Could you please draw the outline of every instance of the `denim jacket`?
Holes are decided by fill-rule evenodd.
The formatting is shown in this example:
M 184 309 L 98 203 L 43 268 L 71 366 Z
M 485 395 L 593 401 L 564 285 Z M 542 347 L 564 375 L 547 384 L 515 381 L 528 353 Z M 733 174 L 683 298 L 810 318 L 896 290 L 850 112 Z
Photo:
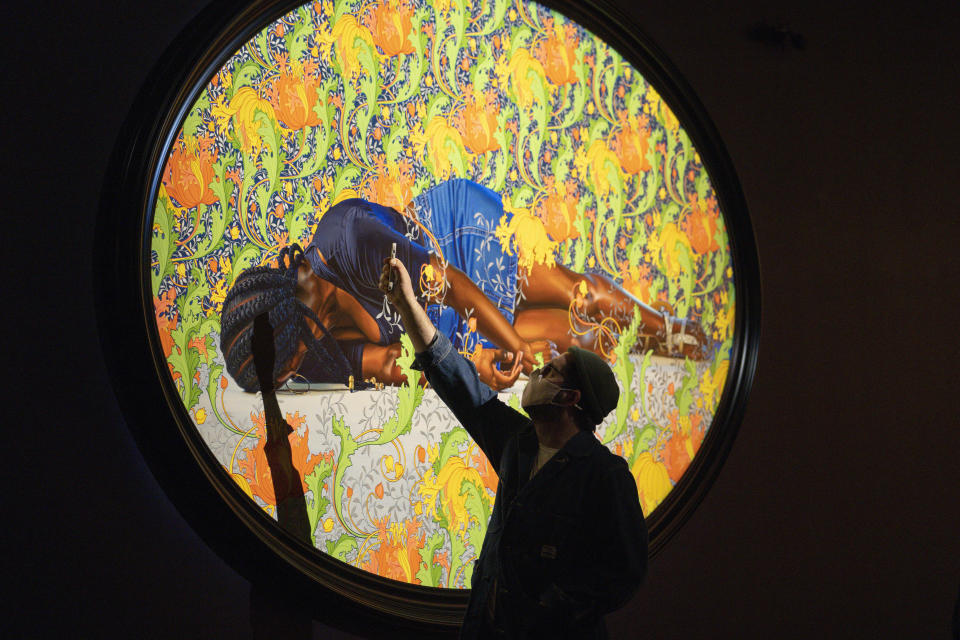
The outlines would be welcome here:
M 591 432 L 581 432 L 571 438 L 531 480 L 530 475 L 539 444 L 531 421 L 498 399 L 497 395 L 479 379 L 474 365 L 455 350 L 448 338 L 439 331 L 427 349 L 417 355 L 413 367 L 423 371 L 431 385 L 484 452 L 498 473 L 499 483 L 491 519 L 472 578 L 472 591 L 460 637 L 469 640 L 488 636 L 492 628 L 502 638 L 606 638 L 603 615 L 625 604 L 641 583 L 647 571 L 647 532 L 635 484 L 625 461 L 605 448 Z

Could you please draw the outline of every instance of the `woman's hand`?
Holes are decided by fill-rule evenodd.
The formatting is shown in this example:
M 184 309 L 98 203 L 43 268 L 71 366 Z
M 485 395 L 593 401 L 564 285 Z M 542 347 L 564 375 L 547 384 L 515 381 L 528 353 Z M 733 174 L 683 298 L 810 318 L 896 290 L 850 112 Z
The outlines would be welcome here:
M 554 342 L 546 339 L 541 339 L 528 342 L 524 341 L 521 342 L 522 362 L 522 370 L 524 374 L 529 375 L 536 368 L 541 366 L 536 358 L 536 354 L 541 354 L 544 363 L 548 362 L 559 355 Z
M 477 369 L 480 379 L 491 388 L 497 391 L 511 387 L 517 380 L 523 368 L 523 359 L 519 353 L 512 353 L 499 349 L 482 348 L 472 359 Z M 502 372 L 496 365 L 501 364 L 513 364 L 507 373 Z
M 372 343 L 365 343 L 362 360 L 362 375 L 365 381 L 373 378 L 376 382 L 393 386 L 399 386 L 408 382 L 396 360 L 402 355 L 402 349 L 400 341 L 385 346 Z M 422 383 L 425 379 L 420 374 L 416 380 Z

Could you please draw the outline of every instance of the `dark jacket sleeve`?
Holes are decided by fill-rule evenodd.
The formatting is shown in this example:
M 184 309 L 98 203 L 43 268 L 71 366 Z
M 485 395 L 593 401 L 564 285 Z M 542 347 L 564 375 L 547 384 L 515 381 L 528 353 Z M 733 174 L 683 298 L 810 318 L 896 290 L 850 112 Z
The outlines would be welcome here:
M 600 476 L 598 486 L 592 493 L 596 498 L 593 523 L 596 528 L 595 542 L 585 549 L 580 566 L 571 566 L 569 572 L 560 575 L 540 596 L 540 605 L 546 612 L 563 613 L 563 617 L 574 624 L 598 618 L 624 605 L 640 586 L 647 572 L 648 536 L 634 480 L 623 460 L 618 458 Z
M 424 352 L 416 354 L 412 368 L 423 371 L 430 385 L 449 408 L 482 450 L 495 469 L 499 469 L 502 453 L 508 439 L 528 422 L 524 416 L 499 400 L 495 392 L 480 380 L 474 365 L 455 350 L 447 336 L 438 331 L 433 340 Z

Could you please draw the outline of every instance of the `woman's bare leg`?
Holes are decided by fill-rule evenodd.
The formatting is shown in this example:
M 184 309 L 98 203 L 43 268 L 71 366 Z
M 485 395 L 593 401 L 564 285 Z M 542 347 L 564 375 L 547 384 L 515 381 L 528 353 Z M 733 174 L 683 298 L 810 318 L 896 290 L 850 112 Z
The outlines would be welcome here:
M 469 277 L 453 265 L 441 265 L 435 256 L 431 256 L 431 264 L 437 272 L 443 273 L 447 284 L 440 297 L 432 296 L 427 299 L 432 303 L 441 303 L 453 308 L 464 321 L 475 317 L 478 332 L 502 349 L 511 354 L 522 353 L 524 371 L 529 373 L 536 364 L 531 345 L 522 339 L 509 321 Z
M 598 347 L 596 332 L 591 330 L 583 335 L 575 335 L 570 329 L 569 313 L 566 309 L 548 308 L 536 308 L 516 312 L 514 320 L 514 327 L 519 335 L 528 342 L 533 342 L 546 339 L 553 343 L 555 350 L 561 353 L 571 346 L 576 346 L 596 352 L 601 353 Z M 550 360 L 549 354 L 544 353 L 545 360 Z
M 596 274 L 579 274 L 561 265 L 550 267 L 535 265 L 525 278 L 519 278 L 520 295 L 517 306 L 517 313 L 526 309 L 547 308 L 557 308 L 568 309 L 582 283 L 586 284 L 585 306 L 577 312 L 583 316 L 597 319 L 612 318 L 623 327 L 632 321 L 635 309 L 639 308 L 643 325 L 640 332 L 646 335 L 655 335 L 664 331 L 663 314 L 631 295 L 607 276 Z
M 667 346 L 668 333 L 665 326 L 665 314 L 642 302 L 627 292 L 607 276 L 598 274 L 580 274 L 560 265 L 550 267 L 536 265 L 525 275 L 518 276 L 519 290 L 515 324 L 518 333 L 528 341 L 535 337 L 550 340 L 558 344 L 572 344 L 597 351 L 597 333 L 592 331 L 582 336 L 573 335 L 570 324 L 570 306 L 581 288 L 581 283 L 586 284 L 586 292 L 583 296 L 584 305 L 576 310 L 577 316 L 597 323 L 606 318 L 613 318 L 622 329 L 632 321 L 635 309 L 640 309 L 641 321 L 637 349 L 643 351 L 651 348 L 659 355 L 682 355 L 701 360 L 708 356 L 709 346 L 704 333 L 697 323 L 677 318 L 670 318 L 669 334 L 675 343 L 673 349 Z M 521 315 L 534 311 L 542 312 L 528 315 L 521 321 Z M 538 326 L 547 333 L 535 334 Z M 544 313 L 548 311 L 554 311 L 562 313 Z

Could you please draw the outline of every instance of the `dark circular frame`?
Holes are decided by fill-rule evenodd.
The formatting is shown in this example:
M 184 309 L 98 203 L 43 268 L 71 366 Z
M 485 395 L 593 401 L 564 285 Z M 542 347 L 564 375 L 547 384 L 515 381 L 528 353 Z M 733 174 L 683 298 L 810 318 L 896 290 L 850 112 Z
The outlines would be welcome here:
M 235 51 L 264 26 L 303 3 L 290 0 L 214 0 L 185 28 L 150 72 L 119 135 L 103 184 L 94 251 L 95 295 L 100 338 L 119 405 L 151 470 L 182 515 L 220 556 L 251 581 L 298 602 L 320 620 L 365 633 L 403 629 L 422 637 L 449 635 L 462 619 L 469 591 L 409 585 L 376 576 L 328 556 L 287 533 L 257 507 L 224 472 L 202 440 L 175 389 L 160 348 L 149 284 L 150 233 L 154 203 L 166 158 L 186 114 L 211 77 Z M 728 229 L 736 295 L 734 335 L 729 372 L 714 419 L 697 456 L 669 495 L 647 518 L 651 555 L 656 554 L 691 515 L 714 481 L 732 445 L 744 413 L 757 362 L 760 324 L 760 274 L 756 247 L 746 203 L 731 160 L 716 129 L 695 94 L 659 48 L 623 12 L 605 0 L 537 0 L 597 34 L 639 70 L 669 104 L 689 134 L 708 173 Z

